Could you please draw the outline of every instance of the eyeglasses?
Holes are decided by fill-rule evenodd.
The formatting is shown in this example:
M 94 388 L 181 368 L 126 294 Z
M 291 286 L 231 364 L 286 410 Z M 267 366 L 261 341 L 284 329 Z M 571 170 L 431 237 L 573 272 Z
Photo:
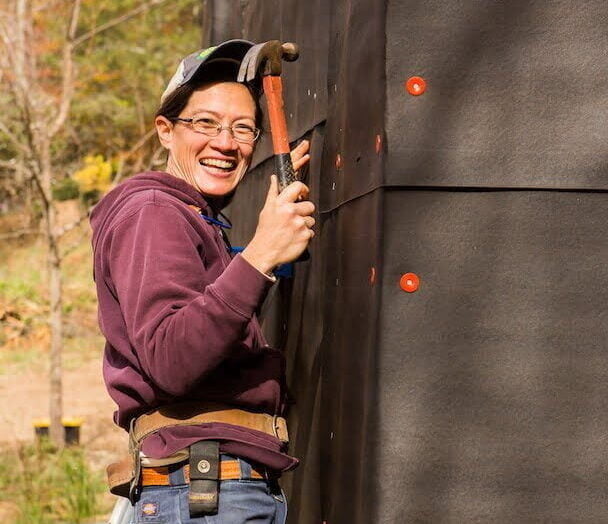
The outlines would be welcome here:
M 229 130 L 236 141 L 243 143 L 253 143 L 260 137 L 260 129 L 243 124 L 237 124 L 230 126 L 223 126 L 218 122 L 212 119 L 205 118 L 197 119 L 175 118 L 172 120 L 187 124 L 196 132 L 201 133 L 210 137 L 217 137 L 224 129 Z

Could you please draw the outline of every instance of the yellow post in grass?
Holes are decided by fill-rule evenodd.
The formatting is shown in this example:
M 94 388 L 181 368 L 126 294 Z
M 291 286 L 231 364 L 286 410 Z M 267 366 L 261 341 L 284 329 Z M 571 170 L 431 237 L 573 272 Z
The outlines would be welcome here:
M 64 429 L 65 441 L 66 445 L 78 445 L 80 437 L 80 429 L 84 421 L 82 418 L 62 418 L 62 425 Z M 50 419 L 46 418 L 39 418 L 32 421 L 35 433 L 35 436 L 38 440 L 42 438 L 49 438 Z

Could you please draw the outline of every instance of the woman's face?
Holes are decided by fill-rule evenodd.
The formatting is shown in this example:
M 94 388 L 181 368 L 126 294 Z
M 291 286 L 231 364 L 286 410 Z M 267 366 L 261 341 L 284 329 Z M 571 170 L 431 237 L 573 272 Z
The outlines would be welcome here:
M 228 128 L 237 124 L 255 127 L 256 106 L 250 92 L 244 85 L 234 82 L 221 82 L 209 85 L 199 90 L 194 91 L 179 117 L 187 119 L 208 119 L 220 123 L 224 128 L 217 137 L 213 137 L 194 131 L 190 125 L 180 122 L 170 122 L 164 117 L 157 117 L 156 122 L 157 130 L 162 143 L 170 152 L 166 170 L 171 174 L 185 180 L 193 186 L 202 194 L 209 197 L 220 197 L 231 193 L 242 179 L 250 164 L 255 144 L 236 141 Z

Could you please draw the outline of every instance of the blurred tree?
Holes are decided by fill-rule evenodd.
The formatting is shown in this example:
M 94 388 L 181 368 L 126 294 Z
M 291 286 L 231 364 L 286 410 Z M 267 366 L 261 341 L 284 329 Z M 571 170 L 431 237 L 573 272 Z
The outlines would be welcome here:
M 86 201 L 94 201 L 109 188 L 111 183 L 112 167 L 111 163 L 105 160 L 102 155 L 89 156 L 85 157 L 85 167 L 75 172 L 73 178 L 76 182 L 80 193 Z
M 159 156 L 159 147 L 152 145 L 152 116 L 162 89 L 181 56 L 196 49 L 200 41 L 199 2 L 192 0 L 5 0 L 0 8 L 0 127 L 0 193 L 11 195 L 27 194 L 25 204 L 35 197 L 42 210 L 43 233 L 48 249 L 49 324 L 51 328 L 50 367 L 51 396 L 50 400 L 51 438 L 59 446 L 63 445 L 61 359 L 62 335 L 62 306 L 61 264 L 66 251 L 61 238 L 85 218 L 67 225 L 57 223 L 56 201 L 55 183 L 81 166 L 82 182 L 89 190 L 102 192 L 107 187 L 112 170 L 104 158 L 116 161 L 118 178 L 152 164 Z M 103 155 L 90 157 L 91 153 Z

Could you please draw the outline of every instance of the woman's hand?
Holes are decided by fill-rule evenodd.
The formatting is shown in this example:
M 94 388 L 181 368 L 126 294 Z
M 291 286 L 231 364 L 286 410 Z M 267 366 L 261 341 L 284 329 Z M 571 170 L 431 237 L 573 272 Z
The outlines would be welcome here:
M 290 154 L 293 167 L 296 174 L 303 166 L 309 162 L 310 158 L 308 152 L 310 148 L 310 142 L 307 140 L 303 140 L 292 150 Z
M 312 215 L 315 210 L 314 204 L 306 199 L 309 193 L 308 187 L 301 182 L 294 182 L 279 192 L 277 175 L 272 175 L 270 186 L 264 206 L 260 214 L 258 225 L 254 237 L 242 253 L 243 257 L 251 264 L 262 272 L 267 274 L 279 264 L 290 262 L 298 258 L 315 234 L 311 227 L 316 223 Z M 308 160 L 303 158 L 308 155 L 304 154 L 299 160 L 303 166 Z

